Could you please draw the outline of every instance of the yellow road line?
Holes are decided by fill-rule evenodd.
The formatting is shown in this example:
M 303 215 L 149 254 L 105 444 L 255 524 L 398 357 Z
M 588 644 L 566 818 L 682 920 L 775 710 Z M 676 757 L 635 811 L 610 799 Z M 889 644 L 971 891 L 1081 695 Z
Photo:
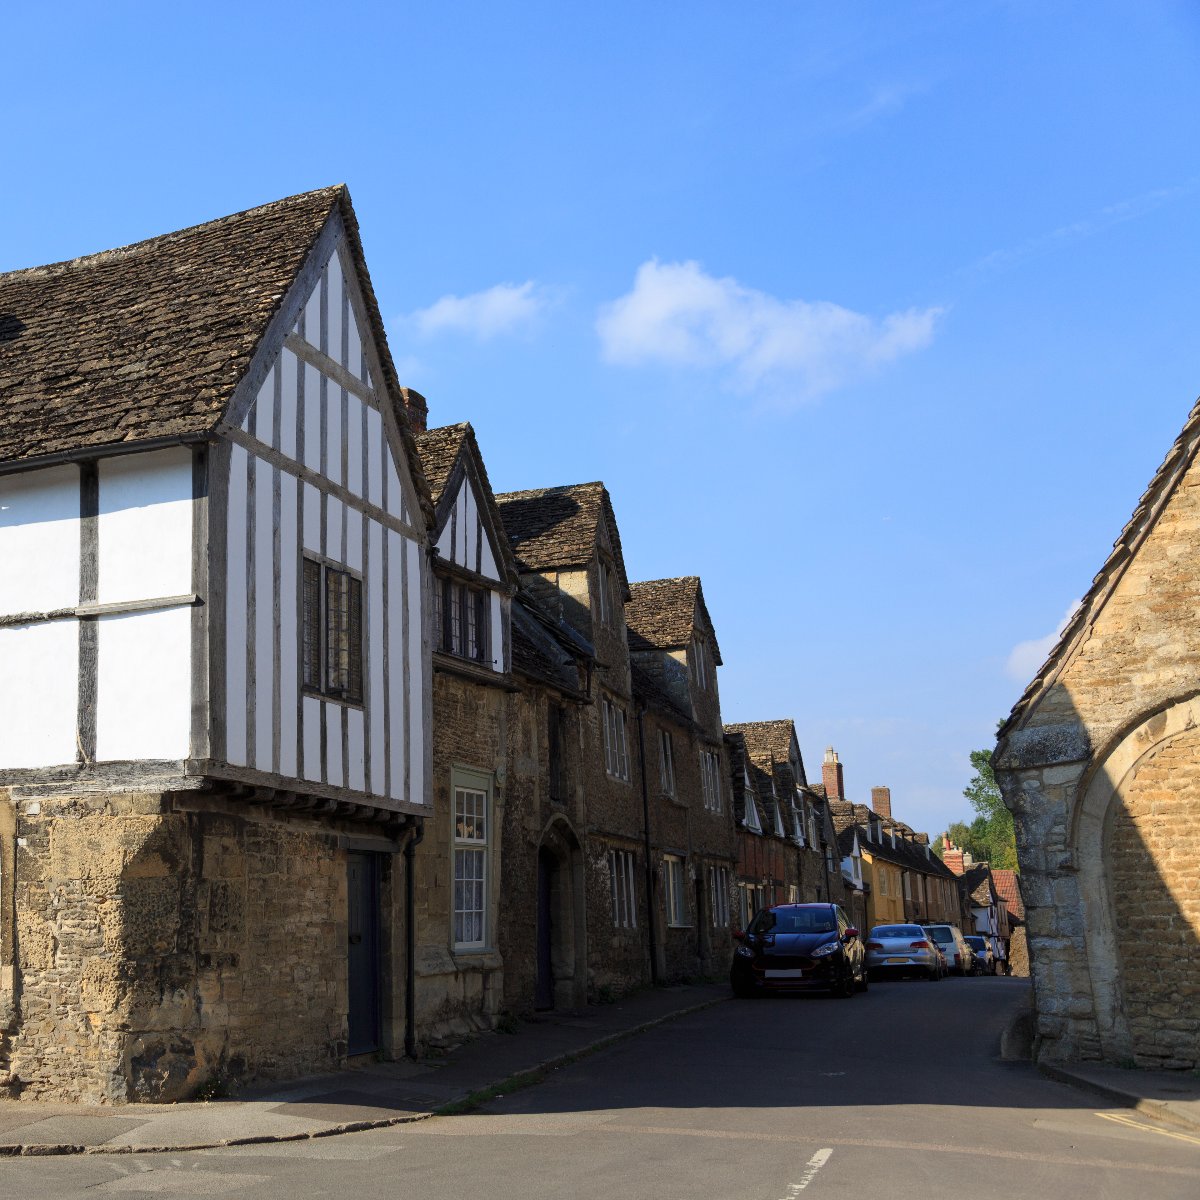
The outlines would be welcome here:
M 1098 1112 L 1095 1116 L 1122 1124 L 1132 1128 L 1156 1133 L 1200 1146 L 1200 1138 L 1187 1134 L 1144 1123 L 1124 1115 Z

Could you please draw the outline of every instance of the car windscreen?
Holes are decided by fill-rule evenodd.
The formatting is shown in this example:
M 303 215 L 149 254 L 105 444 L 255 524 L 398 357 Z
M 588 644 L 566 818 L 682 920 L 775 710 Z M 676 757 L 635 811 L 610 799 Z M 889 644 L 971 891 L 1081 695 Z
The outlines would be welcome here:
M 969 936 L 965 936 L 965 941 L 976 950 L 985 950 L 985 944 L 982 937 Z
M 836 921 L 830 911 L 796 909 L 782 909 L 763 913 L 757 918 L 752 931 L 759 934 L 769 932 L 780 934 L 808 934 L 831 933 L 836 929 Z
M 908 925 L 886 925 L 873 928 L 870 934 L 871 938 L 922 938 L 926 935 L 920 927 Z
M 952 944 L 954 940 L 951 932 L 948 927 L 935 927 L 926 931 L 936 941 L 941 944 Z

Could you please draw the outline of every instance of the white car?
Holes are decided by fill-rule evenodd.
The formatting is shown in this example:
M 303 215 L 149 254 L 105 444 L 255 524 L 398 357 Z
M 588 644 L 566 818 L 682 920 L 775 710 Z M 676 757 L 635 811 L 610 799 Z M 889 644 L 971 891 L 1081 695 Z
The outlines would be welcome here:
M 947 924 L 927 924 L 923 927 L 932 939 L 937 942 L 945 957 L 948 970 L 955 975 L 970 975 L 974 968 L 974 953 L 958 926 Z

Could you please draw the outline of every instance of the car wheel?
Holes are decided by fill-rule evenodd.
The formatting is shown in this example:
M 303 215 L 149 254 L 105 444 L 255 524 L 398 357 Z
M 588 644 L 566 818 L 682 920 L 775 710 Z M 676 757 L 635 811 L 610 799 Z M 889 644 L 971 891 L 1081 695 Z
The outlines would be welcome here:
M 926 981 L 936 982 L 940 980 L 940 974 L 936 967 L 929 967 L 925 975 Z
M 859 981 L 858 988 L 861 992 L 866 993 L 869 988 L 869 973 L 864 967 Z
M 742 983 L 732 983 L 731 985 L 734 996 L 738 998 L 745 999 L 755 998 L 757 993 L 753 986 Z

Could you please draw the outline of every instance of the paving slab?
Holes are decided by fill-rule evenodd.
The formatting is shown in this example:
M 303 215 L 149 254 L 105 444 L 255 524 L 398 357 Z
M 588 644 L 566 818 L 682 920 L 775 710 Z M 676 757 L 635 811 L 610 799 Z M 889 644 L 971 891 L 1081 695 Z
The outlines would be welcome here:
M 656 1025 L 729 999 L 725 984 L 650 989 L 613 1004 L 592 1007 L 576 1012 L 548 1014 L 519 1023 L 514 1033 L 487 1033 L 444 1055 L 418 1061 L 356 1063 L 345 1070 L 245 1091 L 233 1099 L 201 1102 L 115 1106 L 55 1104 L 17 1100 L 0 1102 L 0 1154 L 123 1153 L 182 1150 L 313 1138 L 423 1119 L 516 1077 L 533 1076 Z
M 1082 1063 L 1039 1063 L 1042 1073 L 1061 1082 L 1082 1088 L 1111 1101 L 1137 1110 L 1172 1124 L 1200 1131 L 1200 1073 L 1141 1070 Z

